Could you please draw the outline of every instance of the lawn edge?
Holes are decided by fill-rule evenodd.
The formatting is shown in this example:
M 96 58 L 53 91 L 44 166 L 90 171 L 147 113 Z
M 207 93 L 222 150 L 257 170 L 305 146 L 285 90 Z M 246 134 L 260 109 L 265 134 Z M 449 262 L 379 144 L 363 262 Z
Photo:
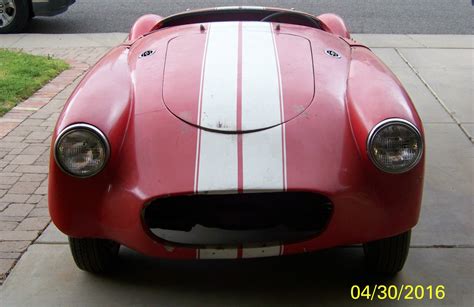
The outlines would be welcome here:
M 19 103 L 0 118 L 0 139 L 6 136 L 17 127 L 25 120 L 44 106 L 48 104 L 52 100 L 63 90 L 86 72 L 91 67 L 87 64 L 69 59 L 61 59 L 69 65 L 68 69 L 64 70 L 25 100 Z

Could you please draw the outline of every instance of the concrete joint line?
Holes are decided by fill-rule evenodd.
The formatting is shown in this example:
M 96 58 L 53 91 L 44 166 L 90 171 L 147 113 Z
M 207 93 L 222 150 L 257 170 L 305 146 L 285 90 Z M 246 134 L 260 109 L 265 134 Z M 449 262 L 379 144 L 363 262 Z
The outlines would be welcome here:
M 415 68 L 400 51 L 398 48 L 394 48 L 397 53 L 401 58 L 409 67 L 415 74 L 418 78 L 425 86 L 430 92 L 438 102 L 449 115 L 458 126 L 461 130 L 471 142 L 472 143 L 474 143 L 474 141 L 467 131 L 462 125 L 460 121 L 456 119 L 452 113 L 452 112 L 434 90 Z

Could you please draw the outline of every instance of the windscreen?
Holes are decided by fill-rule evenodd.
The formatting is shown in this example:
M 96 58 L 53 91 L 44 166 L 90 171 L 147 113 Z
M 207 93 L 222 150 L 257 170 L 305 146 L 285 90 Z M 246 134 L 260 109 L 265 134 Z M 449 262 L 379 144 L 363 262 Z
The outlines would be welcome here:
M 169 27 L 197 23 L 203 23 L 225 21 L 256 21 L 282 23 L 292 24 L 306 26 L 319 29 L 323 29 L 322 28 L 319 20 L 313 16 L 305 13 L 291 10 L 264 8 L 260 8 L 230 7 L 220 8 L 192 11 L 178 14 L 163 19 L 153 30 Z

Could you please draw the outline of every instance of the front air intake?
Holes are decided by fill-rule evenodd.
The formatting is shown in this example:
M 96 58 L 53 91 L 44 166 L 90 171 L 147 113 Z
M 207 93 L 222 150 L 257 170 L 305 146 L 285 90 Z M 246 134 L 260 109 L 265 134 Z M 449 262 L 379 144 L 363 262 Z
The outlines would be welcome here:
M 322 232 L 329 222 L 332 211 L 332 203 L 325 197 L 317 194 L 305 192 L 273 192 L 271 193 L 248 193 L 217 195 L 204 195 L 200 194 L 159 198 L 148 204 L 144 209 L 143 215 L 145 225 L 154 235 L 163 240 L 181 244 L 204 245 L 214 244 L 221 245 L 234 245 L 239 244 L 300 241 L 317 235 Z

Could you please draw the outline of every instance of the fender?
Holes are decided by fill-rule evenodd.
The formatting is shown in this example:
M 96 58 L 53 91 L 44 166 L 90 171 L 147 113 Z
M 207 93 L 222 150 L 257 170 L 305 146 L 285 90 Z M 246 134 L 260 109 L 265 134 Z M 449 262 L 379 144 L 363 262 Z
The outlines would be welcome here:
M 369 178 L 373 199 L 377 200 L 379 206 L 385 206 L 389 215 L 388 210 L 395 210 L 397 216 L 403 217 L 406 228 L 414 227 L 418 220 L 423 191 L 425 154 L 423 153 L 421 160 L 414 168 L 407 172 L 399 174 L 388 174 L 380 170 L 371 162 L 367 152 L 367 139 L 372 129 L 383 120 L 390 118 L 400 118 L 408 121 L 417 127 L 423 137 L 424 133 L 421 120 L 409 96 L 397 78 L 382 61 L 377 58 L 370 50 L 365 47 L 354 46 L 351 53 L 352 58 L 347 83 L 346 102 L 347 114 L 355 142 L 357 146 L 366 177 Z M 392 219 L 387 225 L 388 229 L 394 226 Z
M 86 123 L 94 126 L 101 130 L 107 138 L 110 146 L 110 158 L 104 170 L 99 174 L 88 180 L 75 178 L 62 172 L 56 163 L 52 162 L 49 167 L 49 180 L 48 197 L 50 213 L 55 220 L 56 226 L 64 232 L 67 228 L 70 218 L 61 208 L 67 205 L 68 195 L 72 195 L 82 188 L 88 191 L 83 200 L 83 207 L 74 214 L 78 217 L 87 211 L 86 206 L 91 206 L 91 210 L 99 210 L 95 203 L 87 200 L 94 199 L 101 199 L 107 196 L 108 184 L 113 176 L 116 166 L 119 162 L 120 151 L 128 128 L 133 107 L 133 93 L 128 62 L 129 49 L 125 46 L 119 46 L 111 51 L 99 61 L 95 67 L 89 71 L 71 95 L 59 117 L 58 122 L 53 134 L 50 156 L 52 161 L 54 161 L 54 144 L 60 132 L 68 126 L 77 123 Z M 91 231 L 97 231 L 97 225 L 85 217 L 80 220 Z
M 142 16 L 136 20 L 131 29 L 129 35 L 128 39 L 129 41 L 133 41 L 137 39 L 139 37 L 151 31 L 156 24 L 160 22 L 163 18 L 162 16 L 152 14 L 148 14 Z
M 330 14 L 324 14 L 317 16 L 317 20 L 318 18 L 324 25 L 327 31 L 334 34 L 338 35 L 344 38 L 350 39 L 350 35 L 345 23 L 341 17 L 335 14 L 334 14 L 328 13 Z
M 362 47 L 352 47 L 352 59 L 348 78 L 347 91 L 347 106 L 349 118 L 355 139 L 362 157 L 367 159 L 366 148 L 366 143 L 368 135 L 373 127 L 383 120 L 387 119 L 385 115 L 390 114 L 392 118 L 400 118 L 409 121 L 422 131 L 422 124 L 419 116 L 408 94 L 404 89 L 395 75 L 369 49 Z
M 121 143 L 124 132 L 129 120 L 131 101 L 133 98 L 133 92 L 131 84 L 128 62 L 128 57 L 129 49 L 123 46 L 119 46 L 104 56 L 94 68 L 90 70 L 79 84 L 67 102 L 59 118 L 53 137 L 55 139 L 58 133 L 68 126 L 75 123 L 88 123 L 100 129 L 108 138 L 112 149 L 112 154 L 119 148 Z

